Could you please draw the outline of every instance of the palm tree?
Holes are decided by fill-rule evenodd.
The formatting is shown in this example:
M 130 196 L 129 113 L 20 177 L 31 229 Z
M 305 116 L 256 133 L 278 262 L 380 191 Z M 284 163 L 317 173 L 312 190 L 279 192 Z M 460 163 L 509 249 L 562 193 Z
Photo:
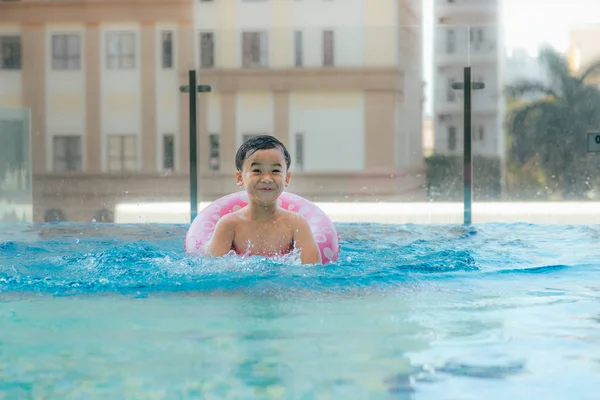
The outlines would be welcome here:
M 518 101 L 527 95 L 538 95 L 537 100 L 526 102 L 516 107 L 510 112 L 508 124 L 510 139 L 509 159 L 524 165 L 535 160 L 543 172 L 548 189 L 558 192 L 564 199 L 583 198 L 599 175 L 600 159 L 598 155 L 587 153 L 587 132 L 600 130 L 600 90 L 587 82 L 600 71 L 600 62 L 591 65 L 579 76 L 573 75 L 569 69 L 566 57 L 552 49 L 546 48 L 540 54 L 540 60 L 547 68 L 550 78 L 550 85 L 531 81 L 523 81 L 507 88 L 508 94 Z

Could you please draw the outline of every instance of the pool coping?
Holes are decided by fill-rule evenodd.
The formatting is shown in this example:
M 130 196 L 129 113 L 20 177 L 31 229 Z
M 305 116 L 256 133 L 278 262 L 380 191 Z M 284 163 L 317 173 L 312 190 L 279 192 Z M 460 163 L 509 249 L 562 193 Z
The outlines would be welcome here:
M 334 222 L 345 223 L 420 224 L 451 224 L 463 222 L 463 202 L 362 202 L 358 203 L 338 202 L 315 202 Z M 517 222 L 532 223 L 577 224 L 600 224 L 600 202 L 474 202 L 472 208 L 472 223 L 513 223 Z M 189 203 L 181 202 L 172 202 L 168 203 L 119 203 L 115 210 L 115 223 L 190 223 L 190 210 Z M 209 205 L 209 202 L 200 202 L 198 211 Z

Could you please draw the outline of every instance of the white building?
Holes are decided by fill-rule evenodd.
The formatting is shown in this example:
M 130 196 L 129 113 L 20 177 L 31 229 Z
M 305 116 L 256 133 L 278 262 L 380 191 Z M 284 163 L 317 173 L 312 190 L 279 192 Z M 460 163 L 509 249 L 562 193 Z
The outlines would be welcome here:
M 157 194 L 155 189 L 165 184 L 163 173 L 186 171 L 188 150 L 185 107 L 180 107 L 179 87 L 185 74 L 193 65 L 186 55 L 193 51 L 191 15 L 192 5 L 185 0 L 165 2 L 139 1 L 134 4 L 110 0 L 99 2 L 81 2 L 73 0 L 58 2 L 0 2 L 0 106 L 4 119 L 8 110 L 27 110 L 30 117 L 32 184 L 35 220 L 50 220 L 61 219 L 89 221 L 96 215 L 106 215 L 120 198 L 176 197 L 182 195 L 172 190 Z
M 463 82 L 464 67 L 471 66 L 472 82 L 484 82 L 485 89 L 472 91 L 472 126 L 473 154 L 504 158 L 505 139 L 502 127 L 504 110 L 504 99 L 501 68 L 503 57 L 502 33 L 500 22 L 500 0 L 435 0 L 434 56 L 435 62 L 434 122 L 435 126 L 435 154 L 462 154 L 464 146 L 464 99 L 463 92 L 450 88 L 453 82 Z
M 593 65 L 600 63 L 600 25 L 585 25 L 572 28 L 569 34 L 569 59 L 570 69 L 576 74 L 581 74 L 588 68 Z M 594 84 L 600 80 L 595 76 L 589 78 L 594 79 Z
M 545 83 L 550 83 L 550 78 L 547 68 L 544 64 L 540 62 L 538 53 L 519 48 L 516 48 L 506 53 L 505 62 L 503 72 L 504 81 L 505 85 L 509 85 L 517 83 L 521 81 L 533 81 Z

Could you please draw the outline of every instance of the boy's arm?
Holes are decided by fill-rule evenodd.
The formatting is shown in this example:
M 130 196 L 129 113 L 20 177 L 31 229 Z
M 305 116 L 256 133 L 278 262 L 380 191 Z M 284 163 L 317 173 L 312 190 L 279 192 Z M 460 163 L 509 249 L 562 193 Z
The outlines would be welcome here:
M 296 219 L 294 234 L 295 248 L 300 250 L 302 264 L 318 264 L 322 263 L 320 250 L 316 242 L 306 219 L 300 216 L 300 217 Z
M 230 219 L 222 218 L 217 223 L 212 237 L 209 243 L 207 255 L 217 257 L 225 255 L 232 249 L 232 247 L 234 236 L 234 223 Z

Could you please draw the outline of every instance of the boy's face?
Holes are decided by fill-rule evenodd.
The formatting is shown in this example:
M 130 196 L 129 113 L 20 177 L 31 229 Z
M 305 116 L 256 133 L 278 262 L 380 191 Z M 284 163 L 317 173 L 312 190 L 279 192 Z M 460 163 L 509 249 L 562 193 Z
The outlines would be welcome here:
M 242 171 L 236 171 L 236 180 L 238 185 L 245 188 L 250 198 L 262 204 L 268 204 L 276 201 L 283 191 L 284 187 L 288 185 L 292 173 L 287 171 L 285 157 L 280 149 L 275 148 L 273 149 L 259 150 L 246 158 L 243 164 Z

